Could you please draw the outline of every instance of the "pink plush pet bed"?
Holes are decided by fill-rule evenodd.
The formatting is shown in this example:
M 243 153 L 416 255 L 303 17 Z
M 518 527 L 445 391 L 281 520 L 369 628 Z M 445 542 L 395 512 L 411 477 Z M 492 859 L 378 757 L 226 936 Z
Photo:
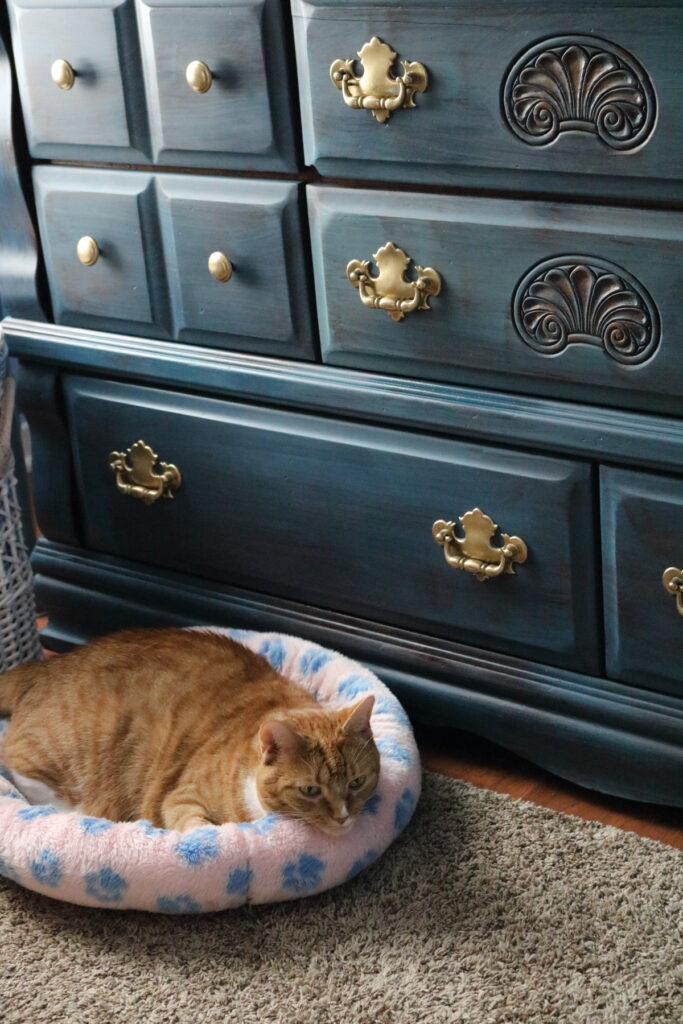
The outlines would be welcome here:
M 57 811 L 52 805 L 30 806 L 13 786 L 2 766 L 3 733 L 6 722 L 0 719 L 0 873 L 26 887 L 72 903 L 98 907 L 129 908 L 168 913 L 194 913 L 214 911 L 250 903 L 282 901 L 316 893 L 345 882 L 376 860 L 406 825 L 412 815 L 420 791 L 421 777 L 419 757 L 409 721 L 398 701 L 372 673 L 345 657 L 300 639 L 280 634 L 215 628 L 265 656 L 272 666 L 311 691 L 322 704 L 345 707 L 360 695 L 373 693 L 376 698 L 371 724 L 381 759 L 379 786 L 347 836 L 329 837 L 302 822 L 281 819 L 273 814 L 254 822 L 201 828 L 185 833 L 155 828 L 147 822 L 121 823 Z

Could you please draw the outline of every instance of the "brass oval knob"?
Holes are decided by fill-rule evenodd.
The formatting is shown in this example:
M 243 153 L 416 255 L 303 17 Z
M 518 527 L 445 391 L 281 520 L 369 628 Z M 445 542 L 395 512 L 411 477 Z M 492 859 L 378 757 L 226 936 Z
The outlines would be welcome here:
M 669 567 L 664 572 L 662 578 L 662 582 L 665 589 L 670 593 L 675 596 L 676 602 L 676 608 L 679 614 L 683 616 L 683 570 L 675 567 Z
M 215 251 L 208 257 L 208 268 L 211 275 L 216 281 L 222 282 L 226 282 L 230 280 L 232 276 L 233 270 L 232 264 L 228 257 L 221 251 Z
M 369 42 L 365 43 L 357 55 L 361 62 L 363 74 L 357 73 L 354 58 L 334 60 L 330 68 L 330 76 L 333 83 L 341 92 L 345 104 L 352 108 L 370 110 L 374 118 L 380 123 L 387 122 L 394 110 L 416 107 L 414 96 L 416 92 L 424 93 L 428 85 L 428 72 L 421 62 L 402 60 L 403 76 L 396 76 L 392 71 L 397 55 L 392 48 L 377 37 L 373 37 Z
M 429 310 L 428 297 L 438 295 L 441 289 L 441 276 L 430 267 L 415 266 L 416 279 L 409 281 L 405 275 L 411 260 L 404 251 L 390 241 L 372 255 L 378 269 L 378 276 L 370 275 L 370 260 L 353 260 L 348 263 L 346 270 L 348 280 L 359 292 L 363 306 L 385 310 L 394 321 L 400 321 L 407 313 L 417 310 Z
M 202 60 L 194 60 L 186 67 L 186 79 L 188 84 L 192 90 L 198 93 L 206 93 L 211 87 L 213 78 L 212 73 L 208 66 Z
M 80 238 L 76 248 L 77 256 L 81 264 L 85 266 L 93 266 L 97 261 L 100 254 L 100 249 L 97 242 L 92 236 L 87 235 Z
M 143 440 L 139 440 L 124 452 L 112 451 L 109 455 L 109 466 L 115 475 L 116 485 L 120 493 L 142 500 L 146 505 L 150 505 L 160 498 L 172 498 L 176 490 L 180 487 L 182 480 L 181 474 L 175 465 L 159 461 L 159 472 L 154 470 L 159 457 Z
M 56 59 L 51 66 L 51 77 L 53 82 L 62 90 L 69 90 L 73 87 L 75 80 L 75 73 L 73 68 L 68 61 L 61 59 Z
M 432 527 L 432 534 L 435 541 L 444 548 L 444 555 L 447 563 L 453 568 L 465 570 L 481 581 L 497 577 L 503 573 L 514 574 L 513 564 L 526 562 L 528 551 L 526 544 L 518 537 L 501 534 L 503 545 L 498 547 L 491 542 L 498 527 L 489 516 L 483 513 L 478 507 L 458 517 L 464 534 L 461 538 L 455 531 L 456 527 L 453 521 L 436 520 Z

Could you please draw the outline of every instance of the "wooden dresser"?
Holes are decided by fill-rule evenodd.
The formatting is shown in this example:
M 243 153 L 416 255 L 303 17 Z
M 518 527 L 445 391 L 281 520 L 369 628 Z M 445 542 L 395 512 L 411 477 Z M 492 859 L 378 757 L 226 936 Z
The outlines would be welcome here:
M 50 616 L 47 643 L 58 649 L 123 625 L 204 622 L 292 632 L 342 650 L 374 667 L 418 718 L 478 732 L 573 780 L 610 793 L 683 805 L 683 340 L 680 301 L 683 273 L 683 9 L 680 2 L 576 0 L 569 7 L 532 0 L 401 0 L 181 0 L 9 0 L 13 57 L 30 158 L 21 163 L 36 212 L 38 267 L 27 230 L 18 289 L 44 297 L 44 321 L 5 302 L 4 334 L 20 363 L 21 399 L 33 431 L 36 504 L 43 535 L 33 555 L 40 602 Z

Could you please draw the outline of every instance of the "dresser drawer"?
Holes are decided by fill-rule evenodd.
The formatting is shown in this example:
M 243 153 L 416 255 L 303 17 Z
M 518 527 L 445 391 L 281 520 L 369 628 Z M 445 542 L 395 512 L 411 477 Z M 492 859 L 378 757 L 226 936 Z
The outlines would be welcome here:
M 146 174 L 38 166 L 34 171 L 38 219 L 54 314 L 57 323 L 166 337 L 171 334 L 162 280 L 163 270 L 155 221 L 153 177 Z
M 176 322 L 175 337 L 186 341 L 301 358 L 314 357 L 307 261 L 301 225 L 300 186 L 289 182 L 197 177 L 186 175 L 159 175 L 158 195 L 168 275 Z
M 10 0 L 15 62 L 30 151 L 36 157 L 144 162 L 148 160 L 144 106 L 138 90 L 141 73 L 135 38 L 135 15 L 132 0 L 17 0 Z
M 156 164 L 279 170 L 296 170 L 298 148 L 289 86 L 294 58 L 287 53 L 281 0 L 153 0 L 137 0 L 146 90 L 149 106 L 153 159 Z
M 86 547 L 141 562 L 172 568 L 337 611 L 589 671 L 598 667 L 592 500 L 588 465 L 283 411 L 69 376 L 65 387 Z M 482 582 L 463 569 L 451 568 L 431 533 L 435 520 L 454 520 L 478 506 L 528 548 L 528 557 L 516 570 Z M 159 499 L 151 503 L 119 492 L 108 458 L 114 449 L 122 456 L 139 438 L 152 447 L 162 461 L 176 466 L 183 478 L 172 500 Z M 486 549 L 486 531 L 470 519 L 468 552 Z M 124 489 L 130 478 L 119 468 Z M 167 466 L 170 486 L 178 482 Z
M 602 521 L 607 657 L 608 674 L 613 678 L 642 687 L 682 695 L 683 691 L 683 480 L 612 468 L 602 468 L 601 473 Z
M 441 380 L 678 413 L 683 389 L 683 337 L 680 314 L 680 267 L 683 260 L 683 212 L 659 211 L 371 191 L 309 186 L 308 195 L 323 360 L 329 363 Z
M 581 191 L 598 195 L 679 194 L 683 168 L 683 123 L 680 112 L 683 66 L 680 61 L 683 12 L 678 2 L 576 0 L 569 6 L 530 0 L 428 0 L 400 5 L 374 0 L 293 0 L 306 160 L 323 173 L 425 183 L 531 187 L 546 192 Z
M 39 224 L 56 322 L 274 355 L 312 359 L 314 346 L 308 277 L 301 223 L 300 186 L 294 183 L 103 170 L 43 166 L 34 169 Z

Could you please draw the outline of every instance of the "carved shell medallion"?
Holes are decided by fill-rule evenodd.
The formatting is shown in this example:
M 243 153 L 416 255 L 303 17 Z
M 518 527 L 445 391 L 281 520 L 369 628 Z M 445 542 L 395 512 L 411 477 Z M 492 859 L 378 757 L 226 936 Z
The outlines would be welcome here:
M 591 132 L 612 150 L 632 150 L 647 141 L 654 128 L 656 120 L 656 95 L 650 78 L 636 58 L 611 42 L 588 36 L 568 36 L 547 39 L 524 52 L 512 65 L 503 83 L 503 107 L 506 120 L 515 134 L 526 143 L 537 146 L 552 143 L 560 134 L 572 131 Z
M 626 271 L 607 261 L 587 256 L 564 256 L 538 263 L 522 279 L 513 297 L 512 310 L 515 327 L 522 340 L 533 349 L 544 355 L 557 355 L 570 344 L 581 343 L 603 347 L 606 354 L 619 363 L 633 365 L 642 363 L 652 355 L 660 342 L 660 318 L 654 302 L 644 286 Z

